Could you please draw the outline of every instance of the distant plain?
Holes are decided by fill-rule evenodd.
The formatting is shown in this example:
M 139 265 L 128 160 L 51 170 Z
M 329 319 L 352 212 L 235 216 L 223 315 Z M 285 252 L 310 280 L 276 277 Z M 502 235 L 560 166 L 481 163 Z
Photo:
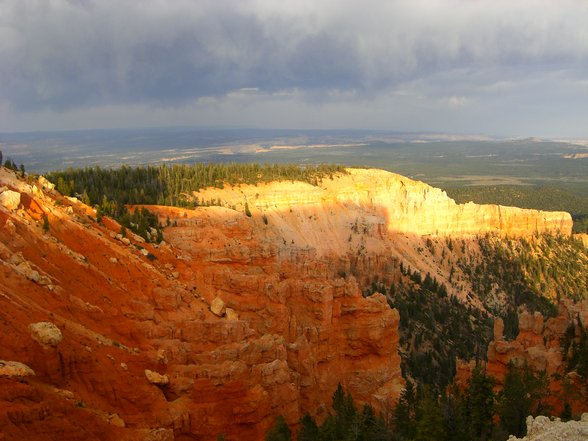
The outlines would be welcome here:
M 562 209 L 572 212 L 576 221 L 588 219 L 588 142 L 580 140 L 509 139 L 485 136 L 350 130 L 272 130 L 225 128 L 152 128 L 147 129 L 95 130 L 60 132 L 0 133 L 0 150 L 18 164 L 24 164 L 28 172 L 41 173 L 73 167 L 99 166 L 105 168 L 127 165 L 167 164 L 203 162 L 237 162 L 316 164 L 325 163 L 380 168 L 401 174 L 447 190 L 456 200 L 521 205 L 529 208 Z

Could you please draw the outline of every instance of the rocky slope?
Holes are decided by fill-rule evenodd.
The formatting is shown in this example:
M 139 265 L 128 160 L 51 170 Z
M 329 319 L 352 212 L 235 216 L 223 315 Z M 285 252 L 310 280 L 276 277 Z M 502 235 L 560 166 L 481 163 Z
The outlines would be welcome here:
M 485 364 L 486 372 L 497 380 L 496 388 L 501 389 L 510 362 L 519 367 L 526 364 L 535 372 L 545 372 L 549 380 L 550 397 L 547 401 L 555 415 L 561 415 L 565 403 L 569 404 L 572 415 L 579 415 L 588 410 L 588 391 L 575 371 L 567 372 L 566 363 L 568 355 L 562 346 L 563 338 L 569 328 L 573 330 L 571 338 L 580 340 L 580 324 L 588 322 L 588 301 L 574 303 L 565 301 L 560 303 L 558 315 L 547 320 L 538 312 L 531 314 L 525 312 L 519 313 L 519 333 L 514 340 L 506 340 L 503 335 L 504 327 L 503 321 L 499 318 L 494 321 L 494 340 L 488 345 L 487 359 Z M 475 366 L 475 361 L 459 364 L 456 376 L 458 383 L 465 384 Z
M 185 226 L 174 227 L 169 244 L 149 245 L 136 236 L 117 237 L 120 227 L 109 219 L 97 225 L 92 210 L 75 200 L 65 199 L 40 182 L 25 183 L 5 169 L 0 169 L 3 203 L 0 213 L 0 360 L 0 426 L 6 439 L 182 439 L 194 436 L 210 440 L 223 433 L 227 439 L 260 439 L 279 413 L 294 425 L 305 411 L 324 412 L 339 381 L 362 402 L 370 402 L 378 409 L 395 399 L 403 385 L 397 348 L 398 313 L 390 309 L 381 295 L 364 300 L 354 279 L 333 279 L 328 263 L 314 257 L 312 250 L 276 244 L 275 234 L 265 234 L 256 222 L 237 212 L 217 207 L 190 212 L 168 209 L 174 220 Z M 43 216 L 48 218 L 49 231 L 43 232 Z
M 574 421 L 562 422 L 558 419 L 550 421 L 547 417 L 541 416 L 534 418 L 530 416 L 527 419 L 527 436 L 522 438 L 510 437 L 508 441 L 582 441 L 588 439 L 588 414 L 584 413 L 579 421 Z
M 363 299 L 358 280 L 349 274 L 387 273 L 400 259 L 423 271 L 430 269 L 430 251 L 423 251 L 427 236 L 467 237 L 484 232 L 525 236 L 547 231 L 570 235 L 572 221 L 568 213 L 548 213 L 495 206 L 457 205 L 441 191 L 390 173 L 374 170 L 355 170 L 315 187 L 297 182 L 207 190 L 198 194 L 199 200 L 218 199 L 224 207 L 204 207 L 193 210 L 152 206 L 167 227 L 161 245 L 146 244 L 139 236 L 121 237 L 119 224 L 106 218 L 98 225 L 93 210 L 74 199 L 61 197 L 46 180 L 26 182 L 0 167 L 0 358 L 0 427 L 5 439 L 50 439 L 151 440 L 214 439 L 222 433 L 228 439 L 259 440 L 279 413 L 293 426 L 306 411 L 320 418 L 326 414 L 333 393 L 339 381 L 359 403 L 369 402 L 378 410 L 388 410 L 403 386 L 398 351 L 398 315 L 379 294 Z M 246 202 L 253 216 L 244 215 Z

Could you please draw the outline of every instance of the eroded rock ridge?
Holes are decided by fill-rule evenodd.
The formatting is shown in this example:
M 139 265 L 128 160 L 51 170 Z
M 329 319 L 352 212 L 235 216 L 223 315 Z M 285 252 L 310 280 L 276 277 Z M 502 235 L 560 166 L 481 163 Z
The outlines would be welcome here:
M 350 170 L 348 174 L 325 180 L 319 187 L 287 182 L 202 191 L 198 198 L 220 200 L 223 207 L 200 207 L 195 210 L 152 206 L 167 227 L 161 245 L 146 243 L 137 236 L 120 237 L 120 225 L 106 217 L 98 224 L 95 211 L 74 198 L 64 198 L 44 179 L 28 183 L 0 166 L 0 296 L 0 354 L 5 374 L 0 375 L 0 425 L 7 439 L 69 439 L 81 427 L 84 439 L 111 440 L 190 439 L 261 439 L 279 413 L 293 426 L 306 411 L 323 418 L 339 382 L 361 403 L 371 403 L 377 410 L 390 409 L 403 386 L 398 349 L 398 314 L 379 293 L 365 299 L 350 268 L 375 271 L 402 257 L 416 268 L 427 269 L 427 257 L 418 251 L 427 235 L 465 236 L 488 232 L 512 235 L 527 235 L 549 231 L 570 235 L 572 221 L 568 213 L 550 213 L 495 206 L 457 205 L 440 190 L 400 176 L 376 170 Z M 252 210 L 251 218 L 244 213 L 245 202 Z

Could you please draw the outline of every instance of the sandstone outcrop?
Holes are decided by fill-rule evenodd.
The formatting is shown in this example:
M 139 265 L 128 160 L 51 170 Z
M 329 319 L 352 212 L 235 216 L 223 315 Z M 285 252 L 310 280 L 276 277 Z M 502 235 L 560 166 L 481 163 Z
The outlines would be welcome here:
M 572 219 L 568 212 L 547 212 L 494 205 L 457 204 L 441 190 L 396 174 L 380 170 L 348 169 L 348 174 L 340 175 L 333 179 L 324 179 L 318 187 L 303 183 L 282 182 L 256 185 L 244 185 L 222 189 L 207 189 L 194 194 L 201 200 L 222 200 L 227 207 L 235 207 L 243 212 L 246 202 L 253 214 L 266 215 L 269 224 L 279 229 L 286 242 L 311 246 L 321 252 L 341 252 L 341 246 L 347 244 L 351 226 L 381 233 L 385 231 L 403 234 L 469 236 L 488 233 L 494 233 L 511 236 L 523 236 L 546 232 L 559 232 L 565 235 L 571 235 Z M 292 210 L 296 210 L 295 215 L 291 215 Z
M 14 228 L 0 228 L 0 358 L 23 362 L 37 373 L 23 381 L 10 377 L 0 377 L 0 425 L 7 439 L 33 440 L 50 429 L 54 437 L 64 439 L 81 428 L 86 440 L 195 439 L 260 440 L 280 413 L 293 427 L 307 411 L 320 420 L 325 417 L 338 383 L 342 384 L 358 404 L 371 403 L 378 411 L 391 408 L 403 386 L 398 349 L 398 314 L 379 293 L 364 299 L 357 277 L 387 268 L 394 259 L 403 259 L 416 268 L 426 269 L 429 256 L 420 251 L 425 235 L 469 235 L 489 231 L 505 234 L 532 234 L 538 231 L 558 231 L 569 235 L 568 215 L 492 207 L 458 206 L 439 190 L 387 172 L 354 170 L 316 187 L 301 183 L 206 190 L 199 197 L 219 197 L 227 206 L 192 209 L 153 207 L 164 223 L 168 216 L 172 226 L 165 229 L 165 244 L 140 243 L 136 236 L 117 237 L 121 226 L 105 217 L 100 225 L 94 221 L 96 212 L 73 198 L 64 198 L 40 182 L 47 191 L 43 197 L 12 173 L 0 168 L 0 184 L 20 192 L 22 210 L 0 210 L 0 226 L 12 224 Z M 41 350 L 31 337 L 30 322 L 54 324 L 65 336 L 53 350 Z M 23 264 L 40 275 L 39 283 L 15 269 Z M 44 235 L 37 221 L 47 214 L 52 233 Z M 242 208 L 247 201 L 253 217 L 245 216 Z M 139 246 L 154 257 L 146 260 L 138 250 Z M 532 324 L 527 333 L 536 342 Z
M 160 385 L 166 385 L 169 383 L 169 379 L 167 375 L 163 375 L 151 370 L 147 369 L 144 372 L 147 379 L 151 384 Z
M 4 206 L 7 210 L 15 210 L 20 206 L 21 198 L 20 193 L 10 190 L 5 190 L 0 193 L 0 205 Z
M 563 422 L 558 419 L 552 420 L 544 416 L 538 416 L 534 418 L 531 416 L 527 417 L 527 435 L 521 439 L 511 435 L 507 441 L 583 441 L 588 439 L 588 414 L 584 413 L 579 421 L 571 421 Z
M 55 186 L 55 184 L 54 184 L 49 181 L 43 176 L 39 176 L 38 181 L 42 188 L 46 189 L 46 190 L 50 191 L 54 190 Z
M 223 301 L 220 297 L 215 297 L 210 304 L 210 309 L 213 314 L 220 317 L 224 315 L 226 307 L 224 302 Z
M 34 376 L 35 372 L 31 368 L 24 364 L 19 362 L 11 361 L 0 360 L 0 377 L 19 378 L 30 376 Z
M 46 348 L 51 347 L 57 347 L 62 340 L 63 336 L 59 328 L 54 324 L 50 322 L 37 322 L 29 325 L 29 329 L 31 333 L 31 337 L 41 345 Z
M 513 362 L 515 365 L 522 366 L 525 362 L 536 371 L 546 371 L 548 375 L 552 375 L 559 370 L 563 362 L 558 342 L 551 341 L 547 342 L 544 338 L 544 318 L 539 312 L 532 314 L 523 311 L 519 316 L 519 333 L 515 340 L 507 341 L 502 338 L 501 325 L 502 320 L 497 319 L 495 323 L 494 341 L 490 343 L 487 354 L 488 366 L 488 373 L 499 379 L 503 377 L 509 362 Z
M 577 317 L 583 317 L 588 311 L 588 305 L 586 301 L 574 304 L 568 301 L 561 304 L 559 314 L 547 320 L 538 312 L 532 314 L 525 312 L 519 313 L 519 333 L 515 339 L 510 341 L 504 339 L 503 334 L 504 325 L 501 319 L 495 319 L 494 326 L 494 340 L 489 344 L 487 353 L 486 372 L 497 380 L 497 388 L 501 387 L 508 370 L 509 362 L 519 367 L 526 365 L 536 372 L 545 371 L 548 377 L 551 396 L 550 403 L 553 409 L 554 414 L 560 414 L 566 402 L 570 404 L 574 414 L 588 411 L 588 397 L 575 372 L 566 373 L 566 357 L 561 346 L 562 339 L 570 325 L 577 326 Z M 456 378 L 457 383 L 464 386 L 469 378 L 475 366 L 475 360 L 467 363 L 462 362 L 458 363 Z

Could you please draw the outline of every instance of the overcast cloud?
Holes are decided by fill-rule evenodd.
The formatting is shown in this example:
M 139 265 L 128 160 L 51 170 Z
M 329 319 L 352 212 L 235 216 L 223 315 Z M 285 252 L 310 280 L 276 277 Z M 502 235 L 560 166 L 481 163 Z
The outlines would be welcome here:
M 402 1 L 348 0 L 150 0 L 137 1 L 103 0 L 0 0 L 0 131 L 22 130 L 177 125 L 251 125 L 259 127 L 370 128 L 397 130 L 433 130 L 495 134 L 588 137 L 588 2 L 584 0 L 409 0 Z

